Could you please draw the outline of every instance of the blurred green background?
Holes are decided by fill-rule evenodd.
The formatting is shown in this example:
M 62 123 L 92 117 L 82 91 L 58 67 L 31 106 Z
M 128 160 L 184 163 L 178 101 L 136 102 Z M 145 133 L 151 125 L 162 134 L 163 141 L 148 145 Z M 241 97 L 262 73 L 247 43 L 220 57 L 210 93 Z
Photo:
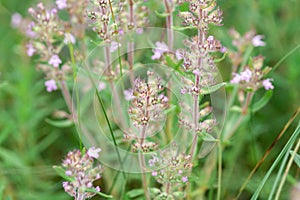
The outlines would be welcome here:
M 24 40 L 18 31 L 10 27 L 10 21 L 12 13 L 19 12 L 23 16 L 27 16 L 27 9 L 37 1 L 1 0 L 0 7 L 0 106 L 1 110 L 0 115 L 0 198 L 5 199 L 46 199 L 71 199 L 63 191 L 60 180 L 52 169 L 52 165 L 58 165 L 67 151 L 78 147 L 77 135 L 74 127 L 62 129 L 55 128 L 45 122 L 45 118 L 49 117 L 53 111 L 66 108 L 59 92 L 49 94 L 45 91 L 43 79 L 43 75 L 35 70 L 35 64 L 26 56 Z M 234 137 L 232 142 L 241 148 L 237 153 L 230 149 L 224 155 L 224 162 L 231 166 L 234 176 L 227 173 L 231 185 L 227 189 L 228 196 L 236 194 L 229 193 L 237 190 L 243 180 L 234 180 L 238 177 L 246 177 L 267 148 L 299 106 L 300 94 L 299 90 L 300 82 L 300 51 L 298 50 L 284 61 L 273 75 L 275 88 L 273 97 L 267 106 L 253 116 L 249 124 L 239 130 L 240 135 L 246 135 L 241 142 L 239 137 Z M 266 46 L 257 48 L 255 53 L 264 55 L 266 59 L 265 64 L 271 67 L 293 48 L 300 44 L 300 0 L 219 0 L 219 4 L 224 12 L 224 26 L 220 28 L 215 28 L 216 34 L 225 45 L 231 42 L 227 33 L 230 27 L 234 27 L 243 34 L 252 28 L 256 29 L 257 33 L 265 35 Z M 247 189 L 249 193 L 255 190 L 256 185 L 274 160 L 296 126 L 295 122 L 275 147 L 272 152 Z M 264 191 L 263 199 L 268 195 L 268 185 Z M 224 69 L 230 69 L 228 63 L 224 61 Z M 224 79 L 229 76 L 224 73 Z M 233 154 L 237 154 L 231 159 Z M 288 188 L 284 193 L 288 193 Z

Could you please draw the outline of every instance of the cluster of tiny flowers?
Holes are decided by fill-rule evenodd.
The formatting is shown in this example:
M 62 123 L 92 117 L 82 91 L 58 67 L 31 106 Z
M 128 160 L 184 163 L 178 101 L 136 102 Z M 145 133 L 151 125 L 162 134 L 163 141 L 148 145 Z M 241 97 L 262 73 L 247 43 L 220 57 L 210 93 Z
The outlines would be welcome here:
M 87 152 L 83 153 L 78 150 L 70 151 L 66 157 L 63 161 L 62 165 L 65 171 L 66 176 L 70 177 L 70 181 L 63 182 L 63 186 L 65 191 L 70 195 L 76 198 L 81 197 L 81 199 L 91 198 L 96 193 L 85 191 L 88 189 L 94 189 L 97 191 L 101 191 L 99 186 L 94 187 L 92 182 L 102 177 L 101 176 L 100 173 L 102 173 L 103 169 L 100 164 L 94 167 L 94 159 L 97 159 L 99 157 L 99 153 L 102 149 L 91 147 Z
M 182 93 L 191 93 L 195 95 L 200 95 L 201 87 L 211 85 L 213 82 L 213 73 L 215 70 L 215 63 L 213 57 L 210 56 L 211 53 L 216 52 L 221 50 L 221 43 L 212 36 L 206 37 L 208 29 L 208 24 L 212 24 L 220 26 L 222 21 L 222 13 L 216 5 L 214 0 L 207 1 L 191 0 L 186 0 L 189 2 L 190 10 L 189 12 L 183 12 L 179 14 L 184 20 L 184 24 L 194 27 L 198 29 L 198 35 L 189 40 L 184 41 L 185 46 L 186 44 L 187 49 L 181 49 L 176 51 L 176 58 L 179 60 L 183 59 L 183 67 L 185 71 L 194 73 L 195 80 L 194 83 L 190 83 L 186 85 L 186 88 L 183 88 Z
M 188 176 L 189 172 L 192 167 L 192 165 L 190 161 L 190 155 L 186 155 L 182 153 L 179 153 L 175 144 L 172 144 L 172 147 L 169 148 L 161 151 L 159 156 L 154 155 L 151 157 L 153 158 L 148 161 L 148 163 L 151 169 L 156 169 L 151 173 L 154 178 L 155 178 L 157 182 L 162 184 L 164 185 L 168 184 L 172 184 L 174 186 L 178 186 L 181 184 L 187 183 L 188 181 Z
M 131 98 L 131 105 L 128 112 L 132 121 L 134 126 L 140 128 L 138 127 L 147 126 L 151 122 L 157 122 L 161 120 L 163 116 L 163 112 L 168 106 L 168 98 L 162 93 L 164 89 L 161 83 L 161 79 L 155 76 L 153 72 L 147 71 L 148 81 L 142 80 L 138 77 L 134 82 L 134 87 L 132 91 Z
M 84 14 L 88 6 L 89 2 L 89 0 L 56 0 L 56 5 L 59 10 L 65 10 L 68 12 L 69 16 L 68 25 L 66 25 L 66 29 L 72 29 L 72 33 L 74 33 L 76 38 L 82 38 L 84 37 L 85 27 L 86 18 L 85 18 Z
M 111 9 L 108 0 L 92 0 L 92 5 L 89 11 L 87 11 L 87 16 L 91 21 L 92 22 L 93 30 L 97 33 L 99 37 L 106 41 L 111 41 L 112 37 L 117 34 L 118 34 L 118 30 L 115 29 L 115 24 L 109 22 L 113 21 L 112 20 L 110 16 L 111 14 Z
M 217 7 L 216 6 L 216 1 L 214 0 L 186 0 L 184 1 L 189 2 L 189 11 L 185 12 L 180 12 L 179 16 L 183 18 L 184 20 L 184 24 L 188 26 L 195 27 L 207 33 L 209 24 L 214 24 L 218 26 L 222 26 L 222 11 Z
M 143 27 L 146 27 L 148 23 L 148 12 L 149 14 L 148 8 L 144 5 L 144 1 L 140 0 L 131 0 L 129 1 L 120 1 L 119 5 L 118 16 L 116 16 L 116 23 L 118 23 L 119 31 L 119 35 L 123 36 L 122 35 L 131 31 L 135 31 L 138 35 L 143 33 Z
M 138 143 L 134 143 L 132 146 L 132 151 L 135 152 L 143 152 L 145 153 L 153 151 L 157 149 L 158 145 L 156 143 L 152 142 L 146 142 L 148 141 L 144 142 L 143 143 L 143 144 Z
M 265 46 L 265 42 L 261 40 L 265 37 L 262 35 L 257 35 L 255 31 L 253 30 L 246 32 L 242 37 L 234 28 L 230 29 L 229 34 L 233 39 L 232 44 L 235 48 L 236 46 L 237 51 L 229 51 L 228 54 L 231 61 L 233 65 L 233 71 L 236 72 L 238 66 L 242 63 L 243 59 L 243 56 L 246 50 L 249 46 L 257 47 L 261 46 Z
M 238 74 L 239 73 L 234 73 L 232 78 L 231 83 L 235 84 L 239 84 L 240 87 L 249 89 L 249 88 L 255 91 L 261 87 L 263 86 L 266 90 L 274 89 L 274 86 L 273 86 L 270 78 L 264 79 L 263 78 L 270 70 L 271 69 L 267 67 L 262 70 L 262 68 L 264 57 L 260 56 L 258 56 L 253 58 L 252 65 L 251 67 L 247 66 L 245 70 Z

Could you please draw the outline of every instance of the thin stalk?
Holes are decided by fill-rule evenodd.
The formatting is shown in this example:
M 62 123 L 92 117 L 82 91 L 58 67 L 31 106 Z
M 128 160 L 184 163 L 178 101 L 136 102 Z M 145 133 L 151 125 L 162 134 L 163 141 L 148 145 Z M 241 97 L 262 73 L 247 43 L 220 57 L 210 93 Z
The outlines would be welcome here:
M 194 96 L 193 114 L 194 130 L 196 130 L 198 127 L 199 115 L 199 96 L 200 95 L 196 94 Z M 196 132 L 197 131 L 194 131 L 194 136 L 192 146 L 190 151 L 191 159 L 192 159 L 194 152 L 197 146 L 198 140 L 198 136 Z M 205 39 L 205 34 L 202 30 L 198 30 L 198 45 L 200 48 L 200 45 L 204 43 Z M 200 78 L 198 74 L 195 74 L 195 87 L 198 88 L 199 88 L 199 84 Z M 203 62 L 202 58 L 199 58 L 198 61 L 198 68 L 200 68 L 203 66 Z M 202 19 L 203 11 L 204 10 L 200 9 L 199 14 L 199 19 Z
M 147 179 L 145 171 L 146 165 L 145 159 L 143 153 L 144 152 L 139 151 L 139 162 L 141 170 L 142 175 L 142 179 L 143 187 L 146 199 L 149 200 L 150 200 L 150 196 L 148 192 Z M 143 126 L 140 136 L 141 136 L 140 145 L 141 148 L 142 146 L 143 145 L 146 132 L 146 126 Z
M 69 111 L 70 111 L 71 115 L 72 113 L 72 100 L 71 95 L 66 84 L 64 80 L 63 80 L 59 83 L 61 83 L 61 90 L 67 106 Z
M 83 193 L 79 192 L 78 191 L 76 198 L 75 196 L 75 200 L 85 200 L 85 195 Z
M 174 34 L 172 29 L 173 23 L 172 9 L 168 1 L 169 0 L 164 0 L 164 4 L 166 12 L 169 15 L 166 18 L 166 24 L 168 40 L 168 47 L 171 52 L 173 48 L 173 46 Z
M 129 41 L 128 44 L 128 57 L 129 69 L 129 73 L 131 84 L 135 83 L 134 82 L 133 66 L 134 62 L 134 43 L 133 41 Z M 129 8 L 129 23 L 133 25 L 135 24 L 134 17 L 134 10 L 133 5 L 134 7 L 134 1 L 132 0 L 128 0 Z M 130 40 L 132 39 L 131 37 Z
M 165 191 L 168 195 L 170 192 L 170 186 L 171 186 L 169 182 L 168 181 L 166 185 L 165 187 L 166 187 Z
M 164 4 L 166 12 L 169 15 L 166 17 L 166 21 L 167 35 L 168 43 L 167 43 L 169 51 L 173 51 L 174 34 L 172 29 L 173 23 L 172 9 L 170 3 L 169 4 L 168 0 L 164 0 Z M 166 134 L 168 142 L 171 138 L 172 121 L 173 117 L 172 113 L 168 113 L 167 115 L 166 124 Z M 167 96 L 170 103 L 172 100 L 172 94 L 171 90 L 172 84 L 171 80 L 168 81 L 168 86 L 169 90 L 167 90 Z M 171 76 L 170 74 L 169 76 Z
M 68 45 L 71 60 L 71 64 L 73 71 L 73 82 L 75 82 L 77 76 L 77 72 L 75 60 L 74 53 L 74 47 L 70 42 Z M 77 112 L 71 112 L 73 117 L 73 120 L 79 124 L 79 127 L 81 127 L 81 123 L 79 119 L 80 119 L 80 112 L 76 113 Z M 81 151 L 83 147 L 83 146 L 80 134 L 79 135 L 79 144 Z M 79 102 L 79 95 L 77 91 L 76 93 L 76 101 Z M 80 110 L 80 105 L 78 102 L 77 106 L 77 110 Z M 76 88 L 75 89 L 77 90 L 77 86 L 75 83 Z
M 221 198 L 222 178 L 222 142 L 221 139 L 218 143 L 218 180 L 217 195 L 217 200 L 220 200 Z
M 277 190 L 276 197 L 275 195 L 275 200 L 278 200 L 280 196 L 281 191 L 283 187 L 285 181 L 289 171 L 294 161 L 294 158 L 299 149 L 300 145 L 300 139 L 299 139 L 297 144 L 292 154 L 292 156 L 291 156 L 287 166 L 283 175 L 279 186 Z M 289 154 L 289 152 L 286 153 Z

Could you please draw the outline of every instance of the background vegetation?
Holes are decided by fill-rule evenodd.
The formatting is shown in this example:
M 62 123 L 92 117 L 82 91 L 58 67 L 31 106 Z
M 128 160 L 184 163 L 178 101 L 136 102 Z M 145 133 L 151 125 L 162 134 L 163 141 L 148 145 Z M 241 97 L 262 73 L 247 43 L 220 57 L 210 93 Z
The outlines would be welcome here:
M 78 147 L 78 139 L 75 127 L 60 129 L 52 126 L 45 122 L 46 118 L 50 116 L 53 111 L 66 108 L 59 92 L 47 93 L 44 87 L 43 76 L 35 70 L 35 65 L 26 55 L 24 42 L 20 34 L 10 26 L 10 18 L 13 13 L 18 12 L 27 17 L 27 8 L 38 2 L 30 0 L 25 1 L 15 0 L 0 0 L 0 109 L 0 199 L 44 199 L 71 199 L 62 191 L 61 180 L 52 169 L 52 165 L 60 164 L 63 157 L 68 151 Z M 296 51 L 293 55 L 287 58 L 273 74 L 275 88 L 273 96 L 269 104 L 251 118 L 250 122 L 239 129 L 238 135 L 232 138 L 231 145 L 224 154 L 224 166 L 230 166 L 231 171 L 224 171 L 224 193 L 229 197 L 235 194 L 237 190 L 266 150 L 299 106 L 300 94 L 299 90 L 300 82 L 300 51 Z M 265 35 L 266 47 L 258 48 L 257 52 L 265 56 L 267 65 L 272 66 L 293 48 L 300 44 L 300 28 L 299 24 L 300 14 L 300 1 L 296 0 L 275 1 L 271 0 L 220 0 L 219 4 L 224 12 L 224 26 L 217 29 L 217 35 L 225 45 L 230 45 L 231 41 L 228 35 L 229 28 L 234 27 L 240 32 L 244 33 L 252 28 L 256 29 L 259 34 Z M 256 174 L 246 190 L 250 195 L 256 189 L 257 185 L 271 165 L 297 125 L 295 122 L 287 131 L 282 139 L 275 145 L 270 155 Z M 229 62 L 225 61 L 219 66 L 226 81 L 230 70 Z M 264 190 L 261 199 L 266 198 L 275 174 L 271 178 Z M 288 195 L 291 183 L 287 181 L 283 199 Z

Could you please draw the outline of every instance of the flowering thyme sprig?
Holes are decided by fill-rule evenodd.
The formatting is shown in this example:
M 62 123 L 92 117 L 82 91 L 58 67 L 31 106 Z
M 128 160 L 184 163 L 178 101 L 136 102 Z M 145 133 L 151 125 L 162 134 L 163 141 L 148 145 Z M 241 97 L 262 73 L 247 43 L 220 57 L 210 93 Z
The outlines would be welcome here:
M 153 155 L 151 160 L 149 158 L 148 164 L 151 170 L 153 168 L 152 175 L 158 183 L 162 184 L 162 189 L 158 196 L 165 195 L 173 197 L 173 193 L 177 191 L 179 187 L 183 186 L 188 183 L 188 179 L 189 173 L 192 167 L 190 160 L 190 156 L 183 153 L 179 153 L 177 146 L 174 142 L 171 147 L 163 150 L 159 152 L 159 155 Z
M 192 108 L 187 105 L 192 114 L 192 120 L 181 113 L 181 124 L 185 125 L 192 128 L 194 135 L 193 143 L 190 150 L 191 157 L 193 155 L 198 142 L 198 135 L 211 132 L 212 127 L 216 125 L 216 121 L 213 119 L 201 122 L 199 111 L 200 113 L 199 105 L 201 97 L 204 95 L 203 88 L 214 84 L 214 77 L 216 70 L 214 59 L 211 54 L 221 50 L 221 43 L 212 36 L 208 36 L 208 32 L 209 24 L 213 24 L 218 26 L 222 26 L 222 12 L 216 5 L 216 0 L 188 0 L 190 11 L 180 13 L 179 16 L 183 18 L 183 22 L 186 26 L 196 28 L 198 32 L 197 36 L 185 41 L 184 43 L 188 49 L 181 49 L 176 51 L 176 56 L 178 60 L 183 60 L 183 68 L 187 75 L 181 79 L 185 85 L 180 92 L 183 94 L 188 94 L 192 96 L 193 100 L 193 104 Z
M 101 174 L 104 170 L 100 164 L 94 166 L 94 159 L 97 159 L 99 157 L 99 153 L 102 149 L 91 147 L 86 152 L 85 148 L 83 152 L 78 150 L 74 150 L 69 152 L 63 161 L 62 167 L 55 166 L 55 168 L 59 173 L 64 172 L 64 174 L 60 174 L 68 180 L 62 183 L 65 191 L 71 196 L 73 196 L 77 200 L 83 200 L 92 197 L 97 194 L 101 194 L 99 186 L 93 186 L 93 182 L 101 178 Z

